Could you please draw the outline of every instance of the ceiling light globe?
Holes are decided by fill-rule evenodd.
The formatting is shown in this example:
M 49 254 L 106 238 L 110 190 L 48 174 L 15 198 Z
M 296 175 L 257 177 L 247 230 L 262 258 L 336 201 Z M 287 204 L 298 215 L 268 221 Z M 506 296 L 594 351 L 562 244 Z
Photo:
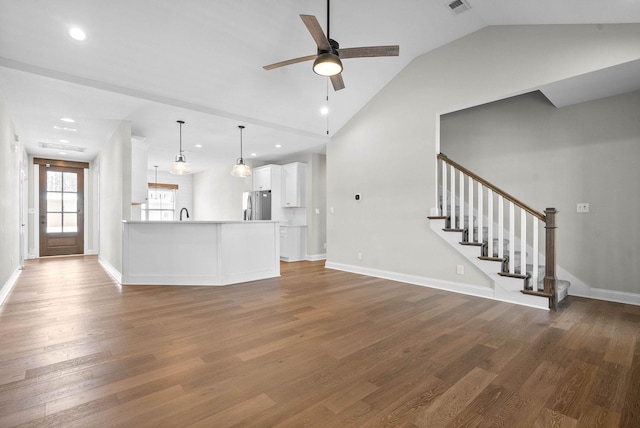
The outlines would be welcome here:
M 69 29 L 69 34 L 73 39 L 78 41 L 82 41 L 86 40 L 86 33 L 81 29 L 77 27 L 74 27 Z
M 239 177 L 243 178 L 251 176 L 251 170 L 248 165 L 244 164 L 243 160 L 242 159 L 238 159 L 238 161 L 236 165 L 232 168 L 231 175 L 235 177 Z
M 169 172 L 176 175 L 186 175 L 191 174 L 192 170 L 190 166 L 186 161 L 184 155 L 178 155 Z
M 328 77 L 336 75 L 342 72 L 343 69 L 341 61 L 337 55 L 330 52 L 326 52 L 317 56 L 314 62 L 313 67 L 314 72 L 319 75 Z

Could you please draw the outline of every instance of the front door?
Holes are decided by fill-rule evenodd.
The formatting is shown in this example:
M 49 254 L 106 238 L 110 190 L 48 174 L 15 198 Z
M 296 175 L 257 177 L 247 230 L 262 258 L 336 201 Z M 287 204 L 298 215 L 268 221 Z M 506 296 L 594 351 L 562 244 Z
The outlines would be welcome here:
M 84 202 L 84 172 L 83 168 L 64 166 L 40 165 L 39 173 L 40 256 L 68 255 L 73 254 L 84 254 L 84 218 L 83 214 Z

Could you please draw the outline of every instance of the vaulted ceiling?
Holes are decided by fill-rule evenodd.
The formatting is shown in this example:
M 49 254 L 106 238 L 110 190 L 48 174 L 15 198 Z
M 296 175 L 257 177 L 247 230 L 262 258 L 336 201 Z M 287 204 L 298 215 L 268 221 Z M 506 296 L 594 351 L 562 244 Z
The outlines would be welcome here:
M 17 132 L 30 153 L 40 156 L 84 160 L 93 159 L 121 119 L 132 121 L 133 134 L 149 144 L 149 163 L 167 170 L 178 149 L 178 120 L 184 120 L 183 143 L 188 159 L 196 171 L 204 169 L 211 160 L 228 160 L 231 164 L 239 154 L 239 125 L 245 125 L 244 138 L 245 157 L 267 161 L 300 151 L 321 151 L 326 141 L 414 58 L 488 25 L 507 25 L 640 22 L 640 0 L 537 0 L 468 0 L 471 9 L 455 15 L 444 0 L 334 0 L 331 5 L 331 36 L 343 47 L 400 44 L 399 57 L 352 59 L 344 60 L 345 89 L 334 93 L 327 79 L 312 73 L 310 61 L 265 72 L 264 65 L 291 58 L 314 54 L 317 48 L 298 15 L 315 15 L 324 28 L 326 24 L 326 3 L 322 0 L 0 0 L 0 94 L 15 121 Z M 68 29 L 75 26 L 83 28 L 88 38 L 81 42 L 69 38 Z M 38 147 L 41 142 L 86 148 L 83 152 Z M 632 68 L 626 90 L 640 88 Z M 328 103 L 329 115 L 322 115 L 319 110 Z M 73 124 L 59 121 L 63 116 L 75 119 Z M 563 87 L 553 87 L 554 94 L 563 94 Z

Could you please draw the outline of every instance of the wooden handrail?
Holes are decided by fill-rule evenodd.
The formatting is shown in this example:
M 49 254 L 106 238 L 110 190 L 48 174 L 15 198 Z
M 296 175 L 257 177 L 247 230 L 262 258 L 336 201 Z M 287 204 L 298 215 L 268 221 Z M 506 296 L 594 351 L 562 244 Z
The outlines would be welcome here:
M 482 178 L 449 158 L 445 154 L 439 153 L 437 158 L 444 161 L 458 170 L 469 176 L 486 187 L 497 193 L 506 199 L 512 202 L 519 207 L 546 223 L 546 215 L 532 208 L 506 192 Z

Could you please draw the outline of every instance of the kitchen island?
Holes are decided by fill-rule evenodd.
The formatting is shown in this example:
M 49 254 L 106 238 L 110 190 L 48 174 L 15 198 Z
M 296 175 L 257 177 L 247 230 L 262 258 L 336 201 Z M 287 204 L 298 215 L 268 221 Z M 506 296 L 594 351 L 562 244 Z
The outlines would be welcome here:
M 211 286 L 226 285 L 280 276 L 280 258 L 279 223 L 275 221 L 187 221 L 179 222 L 123 221 L 123 243 L 122 284 L 185 285 Z

